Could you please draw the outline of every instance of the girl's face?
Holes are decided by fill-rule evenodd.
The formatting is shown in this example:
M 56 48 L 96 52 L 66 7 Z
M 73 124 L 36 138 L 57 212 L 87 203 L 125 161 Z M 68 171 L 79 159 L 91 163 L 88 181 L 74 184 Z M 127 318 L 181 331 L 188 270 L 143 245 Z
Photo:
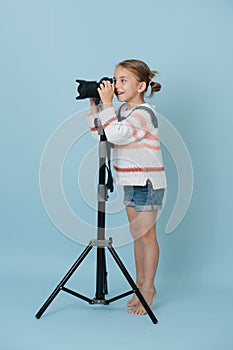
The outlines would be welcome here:
M 120 66 L 119 66 L 115 69 L 114 76 L 115 94 L 120 102 L 125 102 L 133 104 L 139 104 L 144 103 L 143 95 L 143 91 L 145 90 L 146 83 L 142 82 L 138 82 L 138 81 L 135 76 L 132 72 Z

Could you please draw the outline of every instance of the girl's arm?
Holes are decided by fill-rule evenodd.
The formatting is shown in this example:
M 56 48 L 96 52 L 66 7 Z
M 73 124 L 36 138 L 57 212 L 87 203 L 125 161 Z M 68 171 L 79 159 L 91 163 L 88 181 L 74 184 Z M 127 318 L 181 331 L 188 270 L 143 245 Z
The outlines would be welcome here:
M 112 104 L 114 93 L 114 84 L 112 84 L 108 81 L 104 81 L 98 89 L 99 94 L 101 98 L 103 105 L 103 111 L 99 113 L 99 117 L 103 128 L 107 137 L 108 141 L 114 144 L 123 145 L 129 144 L 137 141 L 143 138 L 148 131 L 147 124 L 148 113 L 141 112 L 137 111 L 133 112 L 129 117 L 119 123 Z
M 145 137 L 148 132 L 148 120 L 149 116 L 147 111 L 139 111 L 135 110 L 129 117 L 120 122 L 119 123 L 115 112 L 113 107 L 109 107 L 100 112 L 99 117 L 107 138 L 111 142 L 114 144 L 123 145 L 129 144 L 140 140 Z

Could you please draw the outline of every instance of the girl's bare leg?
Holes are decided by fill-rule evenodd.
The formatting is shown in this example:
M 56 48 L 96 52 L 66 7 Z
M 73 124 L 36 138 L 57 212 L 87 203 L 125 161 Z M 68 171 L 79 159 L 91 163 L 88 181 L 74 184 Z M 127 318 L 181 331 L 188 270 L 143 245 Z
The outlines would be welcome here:
M 144 275 L 143 264 L 143 250 L 141 245 L 141 241 L 135 238 L 137 235 L 137 217 L 141 214 L 137 212 L 134 207 L 129 207 L 129 205 L 126 209 L 130 226 L 130 231 L 134 239 L 134 252 L 136 271 L 136 284 L 139 289 L 142 287 Z M 127 306 L 131 307 L 137 305 L 139 301 L 137 296 L 134 294 L 132 299 L 128 301 Z
M 159 258 L 159 248 L 155 233 L 157 211 L 136 212 L 135 207 L 127 207 L 127 212 L 130 224 L 130 231 L 134 238 L 134 246 L 136 270 L 136 283 L 148 304 L 150 307 L 156 294 L 156 291 L 154 285 L 154 280 Z M 136 295 L 134 295 L 132 299 L 126 304 L 129 306 L 137 306 L 129 310 L 129 312 L 137 314 L 146 314 L 145 309 L 143 308 Z
M 148 305 L 151 306 L 156 295 L 156 290 L 154 285 L 154 281 L 159 259 L 159 248 L 155 233 L 155 225 L 151 229 L 146 232 L 140 239 L 142 241 L 144 254 L 144 261 L 143 265 L 144 271 L 144 275 L 143 284 L 140 289 L 141 292 Z M 142 315 L 146 314 L 146 311 L 140 302 L 134 308 L 130 308 L 129 312 L 135 314 Z

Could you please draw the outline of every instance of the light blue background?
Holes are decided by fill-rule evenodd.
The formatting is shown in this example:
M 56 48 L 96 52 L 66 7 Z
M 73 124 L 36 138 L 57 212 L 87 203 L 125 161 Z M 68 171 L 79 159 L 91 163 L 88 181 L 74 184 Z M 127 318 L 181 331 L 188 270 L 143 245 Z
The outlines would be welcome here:
M 3 350 L 106 349 L 153 347 L 160 349 L 233 349 L 232 327 L 233 322 L 232 231 L 232 128 L 232 66 L 233 58 L 232 41 L 233 5 L 230 0 L 204 0 L 124 1 L 110 2 L 105 0 L 93 1 L 68 0 L 14 1 L 1 2 L 1 79 L 1 300 L 0 343 Z M 126 313 L 124 299 L 108 306 L 91 306 L 68 295 L 59 295 L 40 320 L 35 320 L 34 315 L 84 247 L 66 238 L 50 221 L 42 205 L 39 188 L 39 172 L 40 160 L 45 144 L 56 127 L 72 114 L 87 107 L 87 101 L 76 102 L 76 78 L 95 79 L 112 74 L 116 63 L 125 58 L 137 58 L 145 60 L 152 69 L 158 69 L 162 90 L 153 100 L 159 112 L 173 124 L 182 136 L 189 150 L 193 163 L 195 180 L 192 202 L 185 218 L 171 236 L 163 233 L 177 194 L 177 173 L 170 156 L 164 149 L 164 160 L 166 164 L 169 188 L 166 207 L 158 223 L 158 237 L 161 249 L 161 257 L 157 277 L 158 296 L 153 309 L 160 322 L 154 327 L 148 317 L 135 317 Z M 95 257 L 93 253 L 73 276 L 73 287 L 94 297 L 95 287 Z M 128 287 L 123 277 L 109 258 L 109 287 L 111 296 Z M 132 245 L 128 244 L 117 251 L 134 277 Z M 91 138 L 86 146 L 88 151 L 93 145 Z M 77 167 L 70 163 L 70 170 L 75 171 Z

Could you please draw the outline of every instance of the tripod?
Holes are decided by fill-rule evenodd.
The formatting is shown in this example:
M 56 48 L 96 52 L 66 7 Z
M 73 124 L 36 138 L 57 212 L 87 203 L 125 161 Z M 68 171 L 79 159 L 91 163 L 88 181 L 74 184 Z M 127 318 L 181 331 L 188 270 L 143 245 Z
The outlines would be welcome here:
M 158 321 L 154 314 L 150 308 L 136 285 L 119 257 L 112 245 L 112 238 L 106 239 L 105 236 L 105 214 L 106 202 L 108 199 L 108 188 L 112 193 L 113 189 L 112 178 L 110 167 L 110 147 L 100 123 L 96 120 L 96 125 L 98 128 L 98 132 L 100 136 L 99 147 L 99 173 L 98 196 L 98 220 L 97 239 L 91 240 L 87 246 L 60 282 L 36 314 L 35 317 L 39 319 L 58 294 L 63 291 L 81 299 L 91 304 L 102 304 L 107 305 L 112 302 L 127 296 L 133 293 L 135 293 L 152 321 L 155 325 Z M 91 299 L 84 295 L 77 293 L 77 292 L 65 287 L 67 282 L 88 254 L 91 251 L 93 247 L 97 248 L 96 284 L 96 291 L 95 298 Z M 105 249 L 107 248 L 128 282 L 132 289 L 129 291 L 106 300 L 105 296 L 108 294 Z M 108 182 L 106 185 L 106 168 L 108 172 Z M 108 158 L 108 167 L 106 162 Z

